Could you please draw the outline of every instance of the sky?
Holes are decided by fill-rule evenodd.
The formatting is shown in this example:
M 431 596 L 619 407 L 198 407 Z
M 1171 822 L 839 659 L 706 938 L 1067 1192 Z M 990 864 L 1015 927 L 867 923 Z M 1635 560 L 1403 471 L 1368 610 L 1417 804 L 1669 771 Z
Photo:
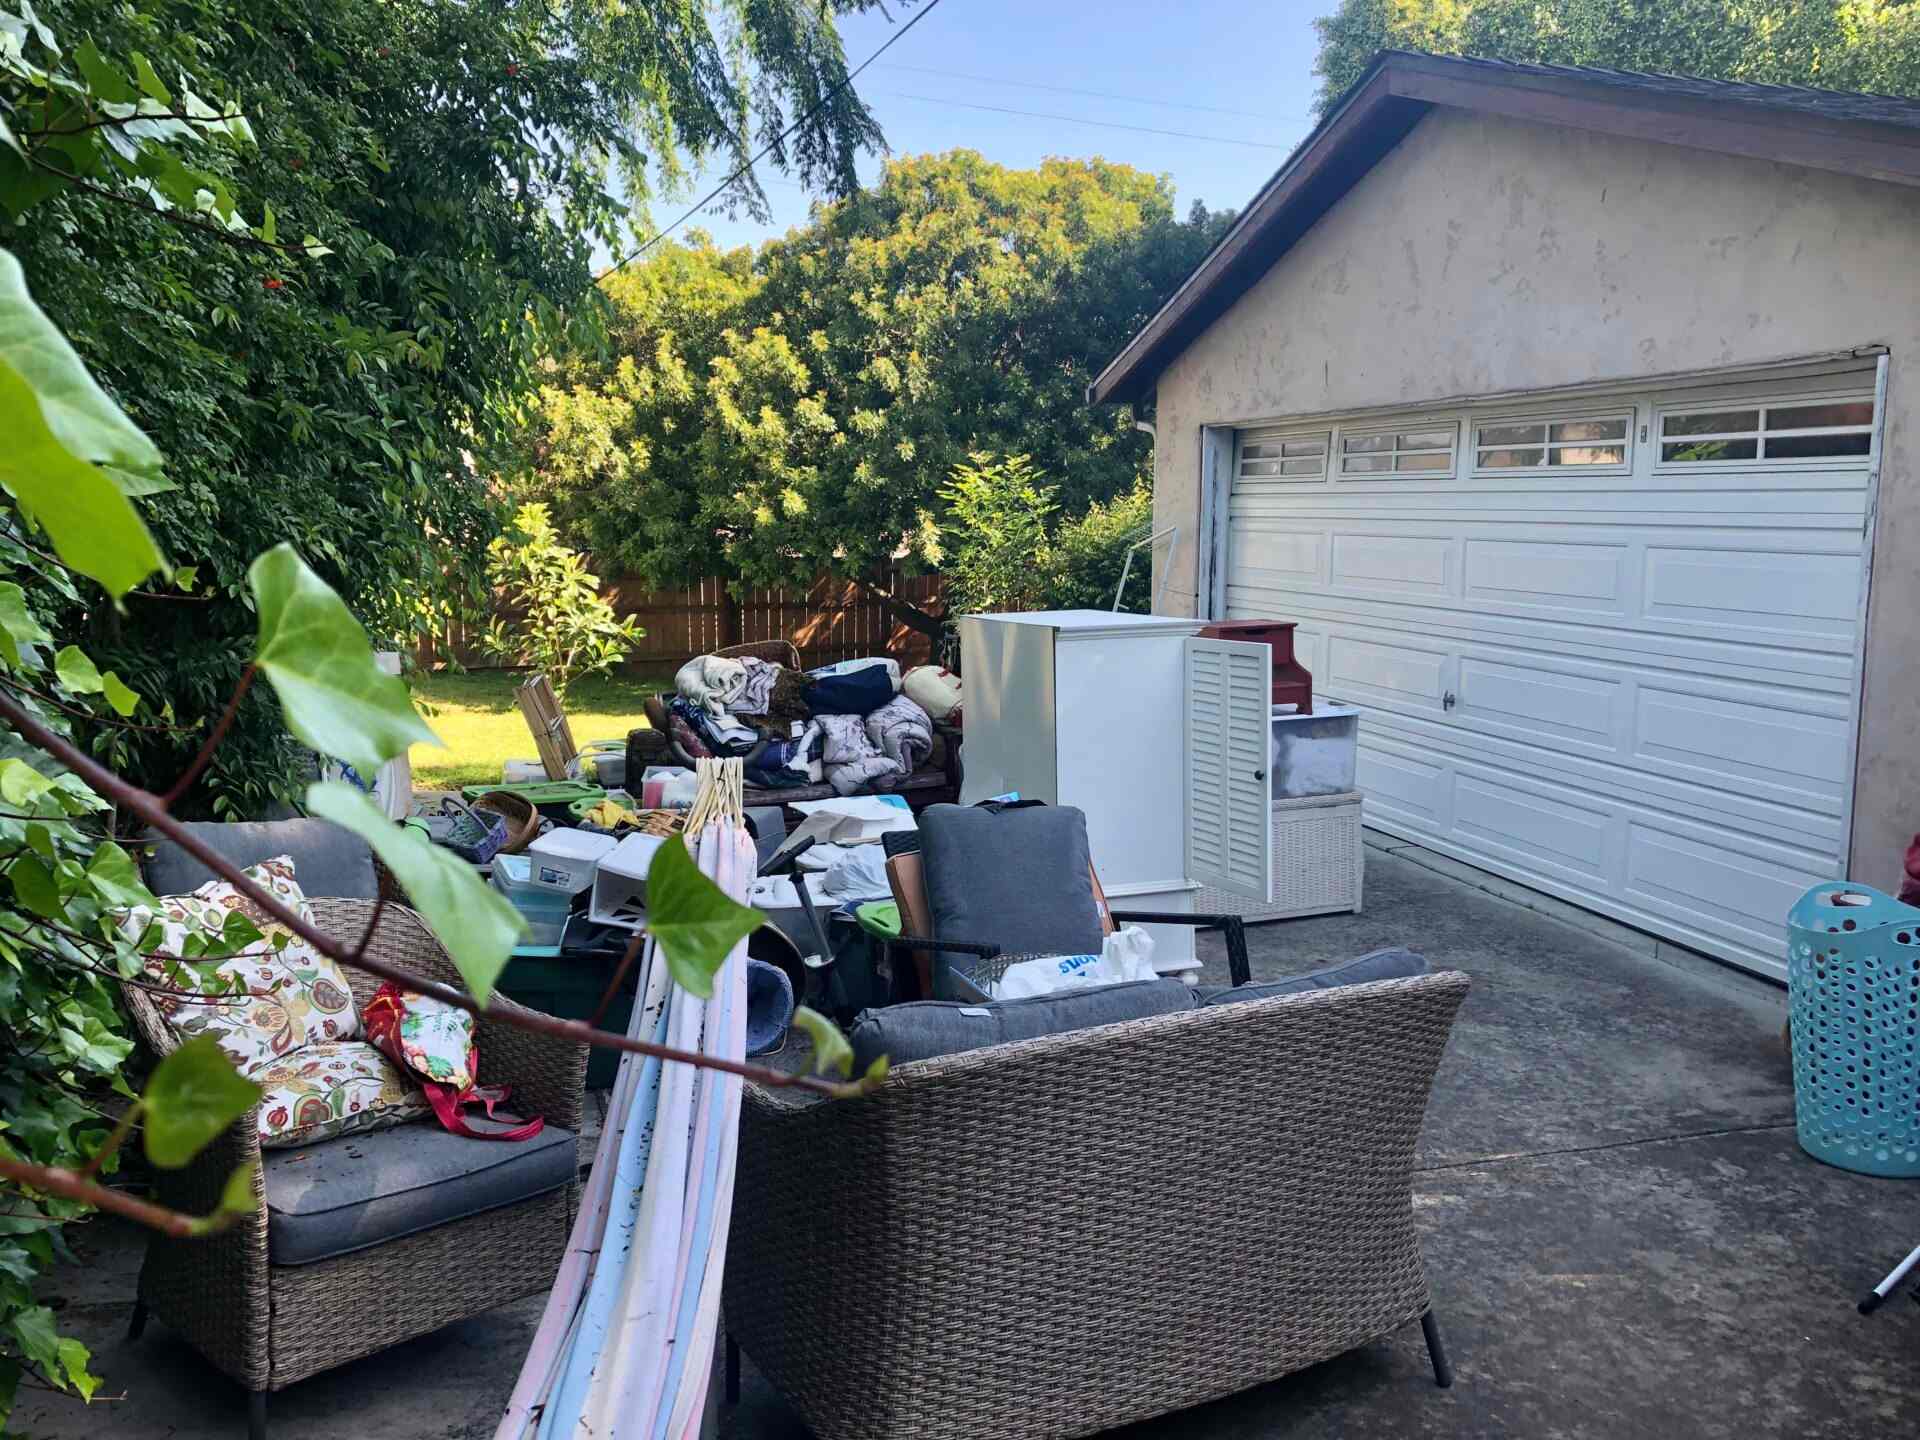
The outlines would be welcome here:
M 1212 208 L 1241 208 L 1313 125 L 1315 16 L 1330 12 L 1338 0 L 944 0 L 854 82 L 896 156 L 966 147 L 1009 167 L 1030 168 L 1049 156 L 1099 157 L 1172 178 L 1180 215 L 1198 198 Z M 722 246 L 755 243 L 806 223 L 811 196 L 790 180 L 763 166 L 762 183 L 774 212 L 771 224 L 703 212 L 682 228 L 705 228 Z M 840 26 L 850 70 L 926 5 L 921 2 L 844 18 Z M 656 202 L 655 222 L 669 223 L 721 177 L 721 171 L 680 203 Z M 867 156 L 861 173 L 871 183 L 885 157 Z

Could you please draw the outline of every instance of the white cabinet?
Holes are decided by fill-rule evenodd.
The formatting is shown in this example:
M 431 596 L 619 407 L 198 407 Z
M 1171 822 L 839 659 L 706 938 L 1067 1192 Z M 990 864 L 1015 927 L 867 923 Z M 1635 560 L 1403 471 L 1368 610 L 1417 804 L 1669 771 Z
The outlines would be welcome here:
M 1201 621 L 1079 610 L 966 616 L 960 622 L 965 697 L 964 804 L 1011 792 L 1085 812 L 1093 864 L 1115 909 L 1190 913 L 1202 884 L 1265 903 L 1271 896 L 1270 646 L 1197 637 Z M 1169 974 L 1194 969 L 1193 932 L 1185 927 L 1153 926 L 1156 967 Z

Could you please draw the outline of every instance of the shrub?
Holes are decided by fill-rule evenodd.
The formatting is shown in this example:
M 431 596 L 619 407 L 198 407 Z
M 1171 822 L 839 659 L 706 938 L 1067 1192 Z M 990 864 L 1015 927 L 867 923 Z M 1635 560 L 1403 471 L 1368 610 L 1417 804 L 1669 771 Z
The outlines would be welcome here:
M 611 667 L 645 632 L 631 619 L 619 619 L 580 555 L 560 542 L 546 504 L 534 503 L 519 507 L 507 532 L 490 541 L 487 554 L 488 577 L 516 618 L 510 621 L 496 615 L 482 639 L 485 650 L 505 660 L 528 663 L 545 673 L 561 703 L 573 678 L 599 673 Z

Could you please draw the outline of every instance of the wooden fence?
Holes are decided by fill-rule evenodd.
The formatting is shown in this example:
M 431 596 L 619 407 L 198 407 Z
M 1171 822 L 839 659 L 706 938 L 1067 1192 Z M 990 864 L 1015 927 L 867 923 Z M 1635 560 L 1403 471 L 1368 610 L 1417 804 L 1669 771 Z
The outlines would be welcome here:
M 899 622 L 881 601 L 851 581 L 823 577 L 808 588 L 752 587 L 736 601 L 721 579 L 708 579 L 682 589 L 650 590 L 631 578 L 614 582 L 610 592 L 617 614 L 636 619 L 647 633 L 622 664 L 627 670 L 654 675 L 675 668 L 691 656 L 751 641 L 788 639 L 798 648 L 804 666 L 811 667 L 869 655 L 887 654 L 906 664 L 926 663 L 931 657 L 930 637 Z M 504 663 L 479 649 L 479 627 L 456 626 L 417 650 L 418 663 L 426 667 L 452 659 L 470 669 L 496 668 Z M 896 571 L 875 578 L 877 583 L 901 599 L 920 608 L 938 607 L 943 591 L 942 576 L 905 577 Z

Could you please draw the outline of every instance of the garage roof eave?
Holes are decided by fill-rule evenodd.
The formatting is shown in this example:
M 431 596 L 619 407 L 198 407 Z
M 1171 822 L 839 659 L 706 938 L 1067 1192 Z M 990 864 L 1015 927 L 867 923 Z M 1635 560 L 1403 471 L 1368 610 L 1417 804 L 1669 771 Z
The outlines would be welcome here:
M 1834 91 L 1384 51 L 1257 194 L 1219 243 L 1086 389 L 1090 405 L 1138 401 L 1151 392 L 1161 372 L 1275 263 L 1436 105 L 1704 149 L 1920 186 L 1920 101 Z

